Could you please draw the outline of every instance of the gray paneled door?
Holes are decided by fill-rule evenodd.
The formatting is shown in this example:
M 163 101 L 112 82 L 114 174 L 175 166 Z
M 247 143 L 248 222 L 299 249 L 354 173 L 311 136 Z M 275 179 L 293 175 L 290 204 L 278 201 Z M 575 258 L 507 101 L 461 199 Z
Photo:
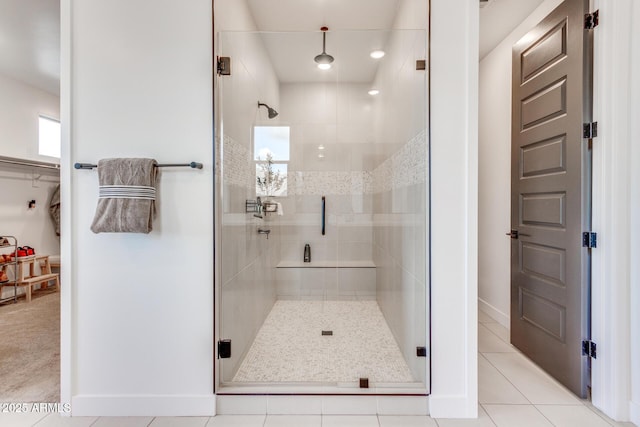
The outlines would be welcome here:
M 531 359 L 579 396 L 586 396 L 589 379 L 589 361 L 582 353 L 581 342 L 589 336 L 589 281 L 590 267 L 589 250 L 582 247 L 582 232 L 590 229 L 590 157 L 589 142 L 582 137 L 583 123 L 590 121 L 591 103 L 591 34 L 583 29 L 588 0 L 566 0 L 513 47 L 512 104 L 511 277 L 511 342 Z

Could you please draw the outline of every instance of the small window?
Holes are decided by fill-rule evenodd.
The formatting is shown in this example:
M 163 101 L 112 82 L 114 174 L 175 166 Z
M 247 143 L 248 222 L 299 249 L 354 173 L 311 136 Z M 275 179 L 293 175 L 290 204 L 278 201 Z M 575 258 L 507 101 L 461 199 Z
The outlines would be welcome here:
M 287 196 L 287 173 L 289 158 L 289 146 L 290 128 L 287 126 L 254 126 L 254 160 L 256 164 L 256 194 L 259 196 Z
M 60 122 L 57 120 L 49 118 L 43 116 L 39 116 L 39 154 L 45 156 L 60 158 L 61 152 L 61 129 Z

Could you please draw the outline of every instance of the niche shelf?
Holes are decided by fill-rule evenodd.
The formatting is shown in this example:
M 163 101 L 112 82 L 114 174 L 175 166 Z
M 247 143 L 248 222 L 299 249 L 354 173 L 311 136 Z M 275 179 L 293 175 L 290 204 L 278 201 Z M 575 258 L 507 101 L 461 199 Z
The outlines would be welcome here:
M 360 261 L 355 261 L 329 260 L 327 261 L 314 261 L 310 262 L 296 261 L 282 261 L 277 264 L 276 268 L 377 268 L 373 261 L 366 260 Z

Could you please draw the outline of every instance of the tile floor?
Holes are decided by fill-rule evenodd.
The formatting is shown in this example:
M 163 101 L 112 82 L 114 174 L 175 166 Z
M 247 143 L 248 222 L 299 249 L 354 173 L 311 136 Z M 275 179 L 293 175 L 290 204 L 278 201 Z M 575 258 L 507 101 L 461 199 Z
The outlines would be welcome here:
M 363 376 L 373 383 L 415 383 L 411 373 L 376 301 L 287 301 L 276 302 L 259 331 L 248 353 L 233 379 L 234 382 L 320 382 L 325 383 L 350 382 L 357 383 Z M 332 331 L 332 336 L 322 336 L 321 331 Z
M 609 419 L 587 402 L 576 397 L 530 362 L 508 343 L 508 331 L 483 313 L 479 313 L 479 419 L 437 419 L 421 416 L 385 416 L 365 415 L 355 416 L 333 415 L 269 415 L 198 417 L 99 417 L 82 417 L 64 418 L 56 414 L 12 414 L 0 413 L 0 426 L 75 427 L 234 427 L 539 427 L 633 427 L 632 423 L 618 423 Z

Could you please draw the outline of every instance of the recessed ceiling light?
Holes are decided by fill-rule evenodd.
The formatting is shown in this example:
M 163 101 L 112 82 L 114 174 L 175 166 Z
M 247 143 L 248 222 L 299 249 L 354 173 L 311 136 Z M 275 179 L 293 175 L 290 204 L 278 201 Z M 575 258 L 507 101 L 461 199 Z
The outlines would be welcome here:
M 325 157 L 324 154 L 320 153 L 319 155 L 318 153 L 318 158 L 321 159 L 323 159 Z
M 370 56 L 375 59 L 379 59 L 383 57 L 385 54 L 385 52 L 381 50 L 375 50 L 370 53 Z
M 331 64 L 325 63 L 319 63 L 321 64 L 317 64 L 317 67 L 322 70 L 328 70 L 332 68 Z
M 374 96 L 378 94 L 379 94 L 379 90 L 375 89 L 372 89 L 368 91 L 368 94 Z
M 319 145 L 318 148 L 320 150 L 324 150 L 325 149 L 324 145 Z

